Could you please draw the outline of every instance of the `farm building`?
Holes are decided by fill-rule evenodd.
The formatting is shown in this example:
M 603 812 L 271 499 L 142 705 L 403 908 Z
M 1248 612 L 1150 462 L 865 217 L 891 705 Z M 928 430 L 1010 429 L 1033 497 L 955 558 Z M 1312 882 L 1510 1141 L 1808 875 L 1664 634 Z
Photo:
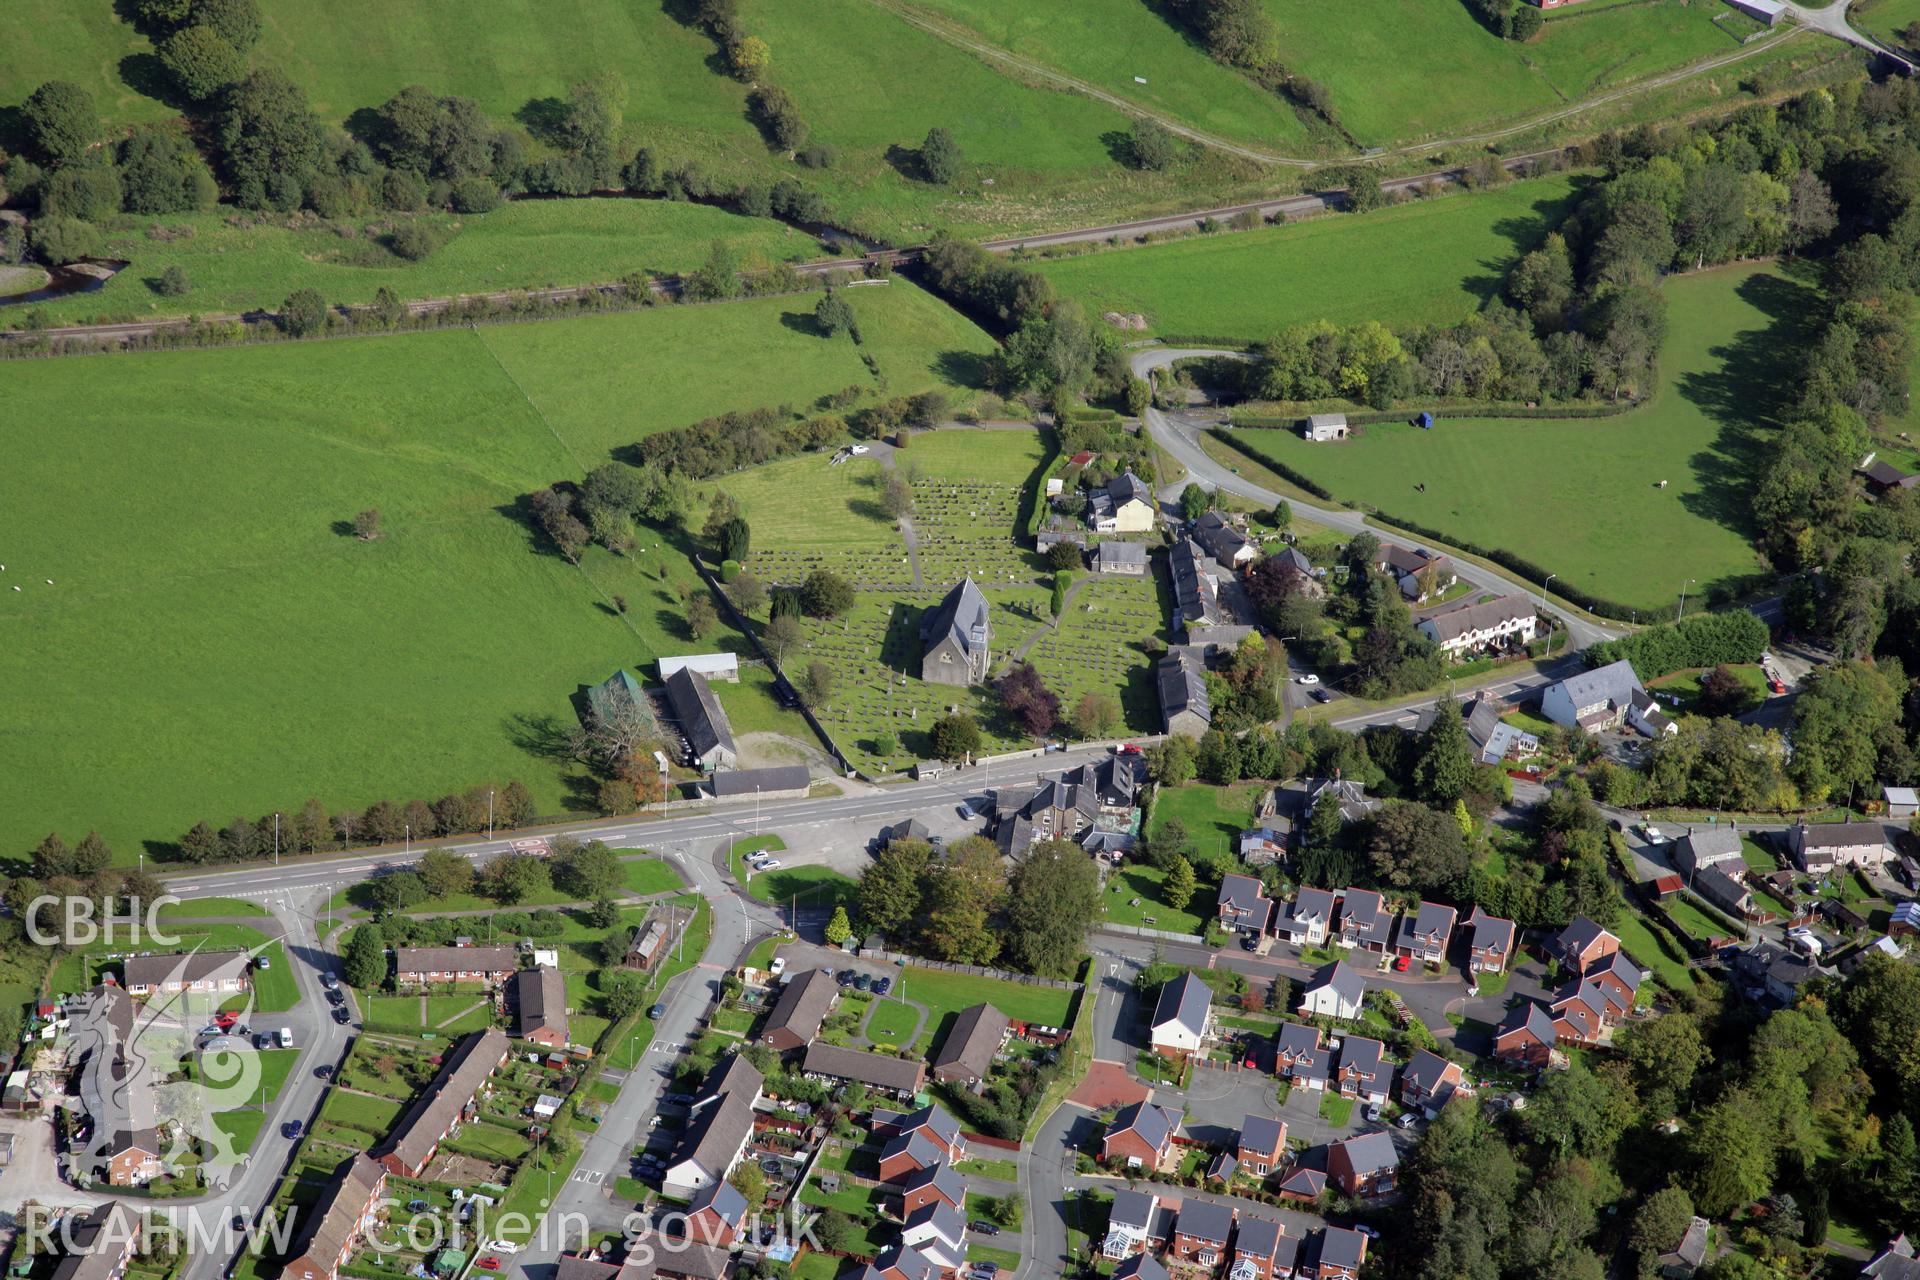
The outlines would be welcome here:
M 1348 439 L 1349 429 L 1346 415 L 1340 413 L 1313 414 L 1306 419 L 1303 435 L 1308 442 L 1324 442 Z
M 1786 6 L 1777 0 L 1728 0 L 1729 4 L 1735 9 L 1769 27 L 1776 25 L 1788 12 Z
M 921 678 L 926 682 L 962 686 L 984 681 L 991 665 L 991 631 L 990 608 L 983 593 L 970 577 L 955 585 L 937 607 L 927 613 L 921 624 L 922 657 Z
M 643 692 L 638 682 L 625 668 L 616 671 L 604 681 L 588 689 L 587 700 L 591 714 L 595 720 L 605 723 L 614 721 L 630 708 L 644 705 Z
M 710 680 L 722 680 L 737 683 L 739 679 L 738 656 L 730 652 L 661 657 L 658 662 L 660 678 L 664 680 L 683 669 L 690 670 Z

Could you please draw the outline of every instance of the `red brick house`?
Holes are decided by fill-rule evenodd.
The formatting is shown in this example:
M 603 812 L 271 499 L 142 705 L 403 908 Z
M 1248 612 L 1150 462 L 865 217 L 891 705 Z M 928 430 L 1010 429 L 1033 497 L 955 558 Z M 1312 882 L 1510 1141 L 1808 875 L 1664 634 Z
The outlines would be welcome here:
M 511 1043 L 504 1032 L 491 1028 L 468 1036 L 444 1056 L 439 1073 L 399 1120 L 385 1142 L 377 1150 L 376 1157 L 391 1175 L 417 1179 L 434 1157 L 441 1142 L 453 1134 L 474 1110 L 480 1090 L 508 1057 Z
M 1285 1162 L 1287 1125 L 1284 1121 L 1268 1116 L 1246 1115 L 1240 1132 L 1236 1157 L 1240 1171 L 1257 1179 L 1279 1171 Z
M 1615 936 L 1586 917 L 1577 917 L 1547 944 L 1548 953 L 1559 962 L 1564 973 L 1582 974 L 1620 949 L 1619 941 Z
M 685 1226 L 685 1238 L 724 1249 L 732 1244 L 749 1207 L 744 1196 L 728 1182 L 720 1181 L 711 1184 L 697 1192 L 688 1209 Z
M 300 1232 L 281 1274 L 288 1280 L 335 1280 L 340 1270 L 377 1219 L 387 1182 L 387 1170 L 365 1153 L 353 1155 L 336 1170 L 332 1180 L 301 1221 Z
M 964 1179 L 948 1165 L 941 1163 L 909 1173 L 900 1183 L 902 1196 L 902 1217 L 907 1216 L 928 1205 L 943 1201 L 964 1214 L 966 1190 Z
M 1224 1261 L 1235 1220 L 1235 1210 L 1224 1205 L 1192 1199 L 1183 1202 L 1176 1217 L 1171 1252 L 1172 1257 L 1182 1262 L 1204 1268 L 1214 1268 Z
M 1491 916 L 1477 906 L 1467 922 L 1470 933 L 1470 973 L 1503 972 L 1510 961 L 1516 936 L 1516 927 L 1512 920 Z
M 1368 1197 L 1386 1194 L 1393 1189 L 1397 1172 L 1397 1153 L 1389 1134 L 1382 1129 L 1360 1134 L 1328 1147 L 1328 1171 L 1330 1179 L 1346 1194 L 1357 1197 Z
M 1319 1280 L 1357 1280 L 1367 1255 L 1367 1237 L 1352 1229 L 1328 1226 L 1323 1232 L 1319 1260 Z
M 1533 1001 L 1525 1001 L 1511 1009 L 1495 1030 L 1493 1056 L 1498 1060 L 1512 1064 L 1542 1069 L 1549 1064 L 1558 1033 L 1554 1019 L 1543 1006 Z
M 1102 1140 L 1101 1159 L 1106 1162 L 1120 1161 L 1130 1166 L 1142 1166 L 1149 1169 L 1157 1168 L 1169 1151 L 1181 1120 L 1181 1113 L 1148 1100 L 1132 1104 L 1119 1112 L 1109 1126 Z
M 1335 1089 L 1343 1096 L 1359 1098 L 1371 1103 L 1385 1103 L 1390 1092 L 1393 1068 L 1384 1058 L 1384 1047 L 1381 1042 L 1369 1038 L 1349 1035 L 1343 1043 L 1335 1076 Z
M 1229 1280 L 1284 1280 L 1292 1274 L 1297 1241 L 1286 1238 L 1282 1224 L 1276 1219 L 1249 1215 L 1239 1219 L 1235 1236 Z
M 1465 1087 L 1465 1075 L 1460 1065 L 1423 1048 L 1415 1052 L 1401 1074 L 1400 1086 L 1401 1102 L 1406 1109 L 1419 1111 L 1431 1118 L 1437 1115 L 1454 1094 Z

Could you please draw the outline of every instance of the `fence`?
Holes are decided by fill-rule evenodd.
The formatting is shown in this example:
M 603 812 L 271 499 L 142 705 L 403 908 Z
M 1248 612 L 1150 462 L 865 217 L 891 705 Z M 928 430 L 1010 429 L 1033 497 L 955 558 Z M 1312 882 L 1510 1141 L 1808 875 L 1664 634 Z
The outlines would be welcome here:
M 1205 945 L 1205 939 L 1203 935 L 1156 929 L 1139 926 L 1131 926 L 1103 923 L 1096 927 L 1097 932 L 1201 945 Z

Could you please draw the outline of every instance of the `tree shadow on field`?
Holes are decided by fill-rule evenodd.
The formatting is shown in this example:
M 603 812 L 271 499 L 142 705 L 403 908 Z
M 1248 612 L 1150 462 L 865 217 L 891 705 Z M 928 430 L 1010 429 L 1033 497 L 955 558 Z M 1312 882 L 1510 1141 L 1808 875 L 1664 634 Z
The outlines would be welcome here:
M 1113 162 L 1123 167 L 1132 167 L 1134 160 L 1132 141 L 1129 132 L 1118 130 L 1110 130 L 1101 134 L 1099 140 Z
M 340 537 L 355 537 L 356 533 L 353 522 L 346 520 L 338 520 L 331 522 L 329 527 L 331 532 Z
M 0 106 L 0 148 L 13 154 L 26 150 L 29 142 L 24 115 L 18 105 Z
M 781 325 L 787 329 L 804 336 L 825 338 L 830 336 L 811 312 L 783 312 L 779 318 Z
M 928 181 L 924 165 L 918 148 L 896 144 L 889 144 L 884 155 L 885 161 L 902 177 L 911 182 L 924 183 Z
M 973 389 L 983 389 L 987 387 L 992 357 L 971 351 L 951 350 L 940 352 L 934 360 L 934 373 L 952 385 Z
M 363 106 L 356 109 L 347 117 L 344 126 L 349 135 L 377 152 L 382 151 L 390 139 L 391 131 L 387 121 L 376 108 Z
M 127 55 L 120 60 L 117 67 L 118 74 L 123 84 L 141 95 L 161 102 L 177 110 L 190 113 L 198 105 L 179 91 L 177 84 L 158 55 L 151 52 L 140 52 Z
M 507 718 L 501 723 L 508 742 L 517 749 L 537 759 L 559 762 L 574 760 L 570 729 L 556 716 L 549 714 L 516 714 Z
M 1817 299 L 1813 288 L 1771 273 L 1755 273 L 1738 287 L 1739 298 L 1766 316 L 1765 327 L 1740 330 L 1708 351 L 1718 364 L 1710 369 L 1685 373 L 1677 382 L 1678 393 L 1712 419 L 1720 427 L 1711 447 L 1688 460 L 1702 484 L 1700 491 L 1680 498 L 1684 507 L 1695 514 L 1750 535 L 1753 531 L 1751 495 L 1771 449 L 1770 435 L 1799 382 L 1799 363 L 1793 356 L 1808 339 L 1806 318 L 1814 313 Z
M 514 116 L 537 140 L 553 146 L 561 146 L 564 142 L 562 135 L 569 113 L 567 104 L 553 95 L 531 99 L 515 112 Z

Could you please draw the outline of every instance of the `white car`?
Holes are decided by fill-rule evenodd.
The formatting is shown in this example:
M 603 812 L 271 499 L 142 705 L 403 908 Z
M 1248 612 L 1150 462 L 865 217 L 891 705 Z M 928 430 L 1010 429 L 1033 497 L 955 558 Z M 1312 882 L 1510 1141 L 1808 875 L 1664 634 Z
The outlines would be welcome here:
M 1668 842 L 1668 838 L 1659 827 L 1645 823 L 1642 828 L 1642 832 L 1647 842 L 1652 845 L 1662 845 Z
M 1304 686 L 1311 686 L 1320 684 L 1320 679 L 1318 675 L 1313 673 L 1307 673 L 1301 675 L 1296 678 L 1297 683 Z
M 504 1254 L 512 1254 L 520 1251 L 521 1246 L 502 1240 L 494 1240 L 486 1243 L 483 1248 L 488 1251 Z
M 776 858 L 767 858 L 754 865 L 758 871 L 765 872 L 780 869 L 784 864 Z
M 870 447 L 863 444 L 856 444 L 851 446 L 849 451 L 851 455 L 858 456 L 864 455 L 870 452 Z

